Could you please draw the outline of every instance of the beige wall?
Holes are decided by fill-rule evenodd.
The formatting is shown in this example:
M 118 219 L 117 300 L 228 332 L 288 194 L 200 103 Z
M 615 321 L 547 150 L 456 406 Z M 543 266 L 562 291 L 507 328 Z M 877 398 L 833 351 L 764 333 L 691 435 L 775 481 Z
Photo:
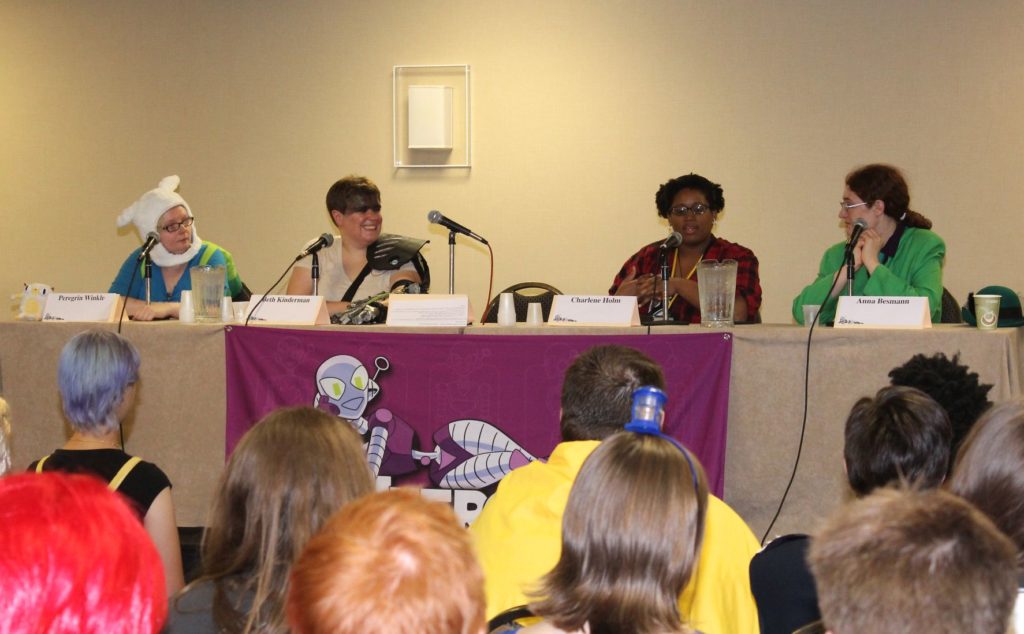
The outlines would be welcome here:
M 386 230 L 432 239 L 427 253 L 439 290 L 446 288 L 447 234 L 424 220 L 435 207 L 490 239 L 495 249 L 495 290 L 524 279 L 544 280 L 572 293 L 603 293 L 623 260 L 641 245 L 667 233 L 653 209 L 653 193 L 666 178 L 693 170 L 724 183 L 727 205 L 718 233 L 752 248 L 761 259 L 765 321 L 788 322 L 791 297 L 813 277 L 823 248 L 843 237 L 834 214 L 847 170 L 868 161 L 889 161 L 906 169 L 915 207 L 932 218 L 948 245 L 946 285 L 961 299 L 978 286 L 998 282 L 1024 291 L 1018 246 L 1024 223 L 1024 46 L 1024 2 L 967 3 L 939 1 L 783 2 L 585 1 L 175 2 L 5 0 L 0 9 L 0 294 L 14 293 L 26 281 L 48 282 L 65 291 L 103 290 L 139 237 L 114 229 L 116 214 L 166 174 L 178 173 L 201 234 L 231 249 L 248 284 L 258 291 L 274 280 L 303 242 L 329 228 L 321 200 L 331 181 L 352 171 L 373 177 L 384 190 Z M 472 64 L 473 167 L 469 170 L 394 170 L 391 153 L 391 69 L 394 64 Z M 456 287 L 480 307 L 487 293 L 487 250 L 460 238 Z

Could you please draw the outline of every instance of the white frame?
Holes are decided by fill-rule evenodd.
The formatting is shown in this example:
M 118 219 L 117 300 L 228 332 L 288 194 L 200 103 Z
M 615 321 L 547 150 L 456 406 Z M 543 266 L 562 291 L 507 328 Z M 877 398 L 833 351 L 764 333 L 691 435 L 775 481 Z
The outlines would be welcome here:
M 444 64 L 442 65 L 397 65 L 393 67 L 392 105 L 393 109 L 393 161 L 395 169 L 414 168 L 472 168 L 471 110 L 470 64 Z M 465 129 L 464 133 L 465 149 L 465 163 L 411 163 L 405 162 L 401 159 L 399 131 L 399 78 L 401 71 L 408 69 L 463 69 L 464 89 L 465 97 Z M 407 124 L 404 132 L 408 135 Z

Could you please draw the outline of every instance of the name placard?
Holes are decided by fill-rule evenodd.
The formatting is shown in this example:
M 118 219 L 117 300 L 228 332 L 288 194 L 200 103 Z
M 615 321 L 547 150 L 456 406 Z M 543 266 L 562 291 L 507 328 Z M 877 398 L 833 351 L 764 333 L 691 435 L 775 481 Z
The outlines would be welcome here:
M 930 307 L 927 297 L 840 296 L 834 326 L 838 328 L 877 328 L 900 329 L 922 329 L 931 327 Z
M 330 322 L 323 296 L 291 295 L 271 295 L 261 302 L 262 295 L 254 295 L 250 298 L 246 312 L 246 318 L 251 322 L 269 325 L 287 324 L 300 325 L 324 325 Z
M 413 326 L 422 327 L 449 326 L 465 327 L 469 321 L 469 301 L 467 295 L 450 295 L 396 294 L 389 295 L 386 326 Z
M 122 299 L 118 294 L 110 293 L 53 293 L 48 296 L 42 318 L 43 321 L 92 322 L 112 322 L 116 320 Z
M 555 295 L 547 324 L 554 325 L 591 326 L 640 326 L 640 321 L 636 296 L 597 296 Z

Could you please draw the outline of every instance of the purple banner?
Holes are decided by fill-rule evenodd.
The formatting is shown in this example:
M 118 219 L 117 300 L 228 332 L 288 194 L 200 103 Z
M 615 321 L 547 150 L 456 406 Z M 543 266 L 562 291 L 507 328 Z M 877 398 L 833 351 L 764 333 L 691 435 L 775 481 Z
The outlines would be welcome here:
M 598 344 L 619 344 L 639 349 L 663 365 L 668 389 L 665 430 L 697 454 L 707 472 L 710 490 L 720 497 L 723 489 L 728 396 L 732 343 L 730 333 L 641 336 L 546 335 L 542 336 L 475 336 L 231 327 L 226 329 L 227 418 L 226 443 L 228 454 L 251 425 L 278 406 L 313 405 L 348 420 L 364 435 L 369 463 L 386 484 L 415 484 L 436 489 L 489 491 L 511 469 L 536 459 L 546 459 L 559 440 L 560 389 L 565 369 L 580 352 Z

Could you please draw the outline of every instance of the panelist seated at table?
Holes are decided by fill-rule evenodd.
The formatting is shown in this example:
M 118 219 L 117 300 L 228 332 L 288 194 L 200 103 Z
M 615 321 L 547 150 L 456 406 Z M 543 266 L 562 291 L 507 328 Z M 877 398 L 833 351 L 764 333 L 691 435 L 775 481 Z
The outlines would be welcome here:
M 382 233 L 382 210 L 380 190 L 374 182 L 366 177 L 351 175 L 334 182 L 325 197 L 329 217 L 340 232 L 331 245 L 322 249 L 318 254 L 320 270 L 318 293 L 326 299 L 328 313 L 335 314 L 344 311 L 352 301 L 365 299 L 391 290 L 397 286 L 419 285 L 420 292 L 426 292 L 429 281 L 429 271 L 425 260 L 419 252 L 425 241 Z M 290 295 L 313 295 L 312 258 L 307 257 L 294 264 L 286 292 Z
M 855 270 L 853 296 L 919 296 L 928 298 L 932 322 L 940 321 L 943 289 L 942 268 L 945 252 L 945 244 L 941 237 L 931 231 L 932 221 L 911 209 L 909 189 L 903 174 L 892 165 L 870 164 L 848 173 L 842 200 L 839 204 L 839 218 L 849 241 L 856 221 L 863 221 L 865 227 L 852 250 Z M 844 254 L 847 242 L 833 244 L 821 259 L 817 279 L 803 289 L 793 301 L 792 313 L 798 323 L 804 324 L 803 305 L 822 306 L 819 319 L 820 324 L 834 321 L 839 296 L 847 291 L 847 278 L 844 265 Z
M 737 261 L 736 298 L 734 309 L 734 322 L 757 321 L 762 295 L 758 271 L 758 260 L 750 249 L 715 236 L 712 231 L 725 204 L 722 186 L 702 176 L 692 173 L 672 179 L 660 186 L 655 198 L 658 215 L 668 220 L 671 229 L 682 236 L 682 244 L 668 253 L 669 279 L 668 289 L 670 318 L 687 323 L 701 323 L 698 283 L 698 264 L 703 260 L 720 260 L 731 259 Z M 617 274 L 609 291 L 610 295 L 637 296 L 641 315 L 660 318 L 663 288 L 660 271 L 659 247 L 663 239 L 647 245 L 628 259 Z
M 236 299 L 247 299 L 245 288 L 238 274 L 231 253 L 213 243 L 198 238 L 193 215 L 189 206 L 176 190 L 181 180 L 176 174 L 163 178 L 156 188 L 147 192 L 118 216 L 117 227 L 123 227 L 132 222 L 143 239 L 154 231 L 160 238 L 149 254 L 153 263 L 150 285 L 150 304 L 146 303 L 144 263 L 138 260 L 143 247 L 133 251 L 123 263 L 108 291 L 127 297 L 126 311 L 132 319 L 144 321 L 179 317 L 181 292 L 192 288 L 190 273 L 192 267 L 201 265 L 222 266 L 226 269 L 225 294 Z

